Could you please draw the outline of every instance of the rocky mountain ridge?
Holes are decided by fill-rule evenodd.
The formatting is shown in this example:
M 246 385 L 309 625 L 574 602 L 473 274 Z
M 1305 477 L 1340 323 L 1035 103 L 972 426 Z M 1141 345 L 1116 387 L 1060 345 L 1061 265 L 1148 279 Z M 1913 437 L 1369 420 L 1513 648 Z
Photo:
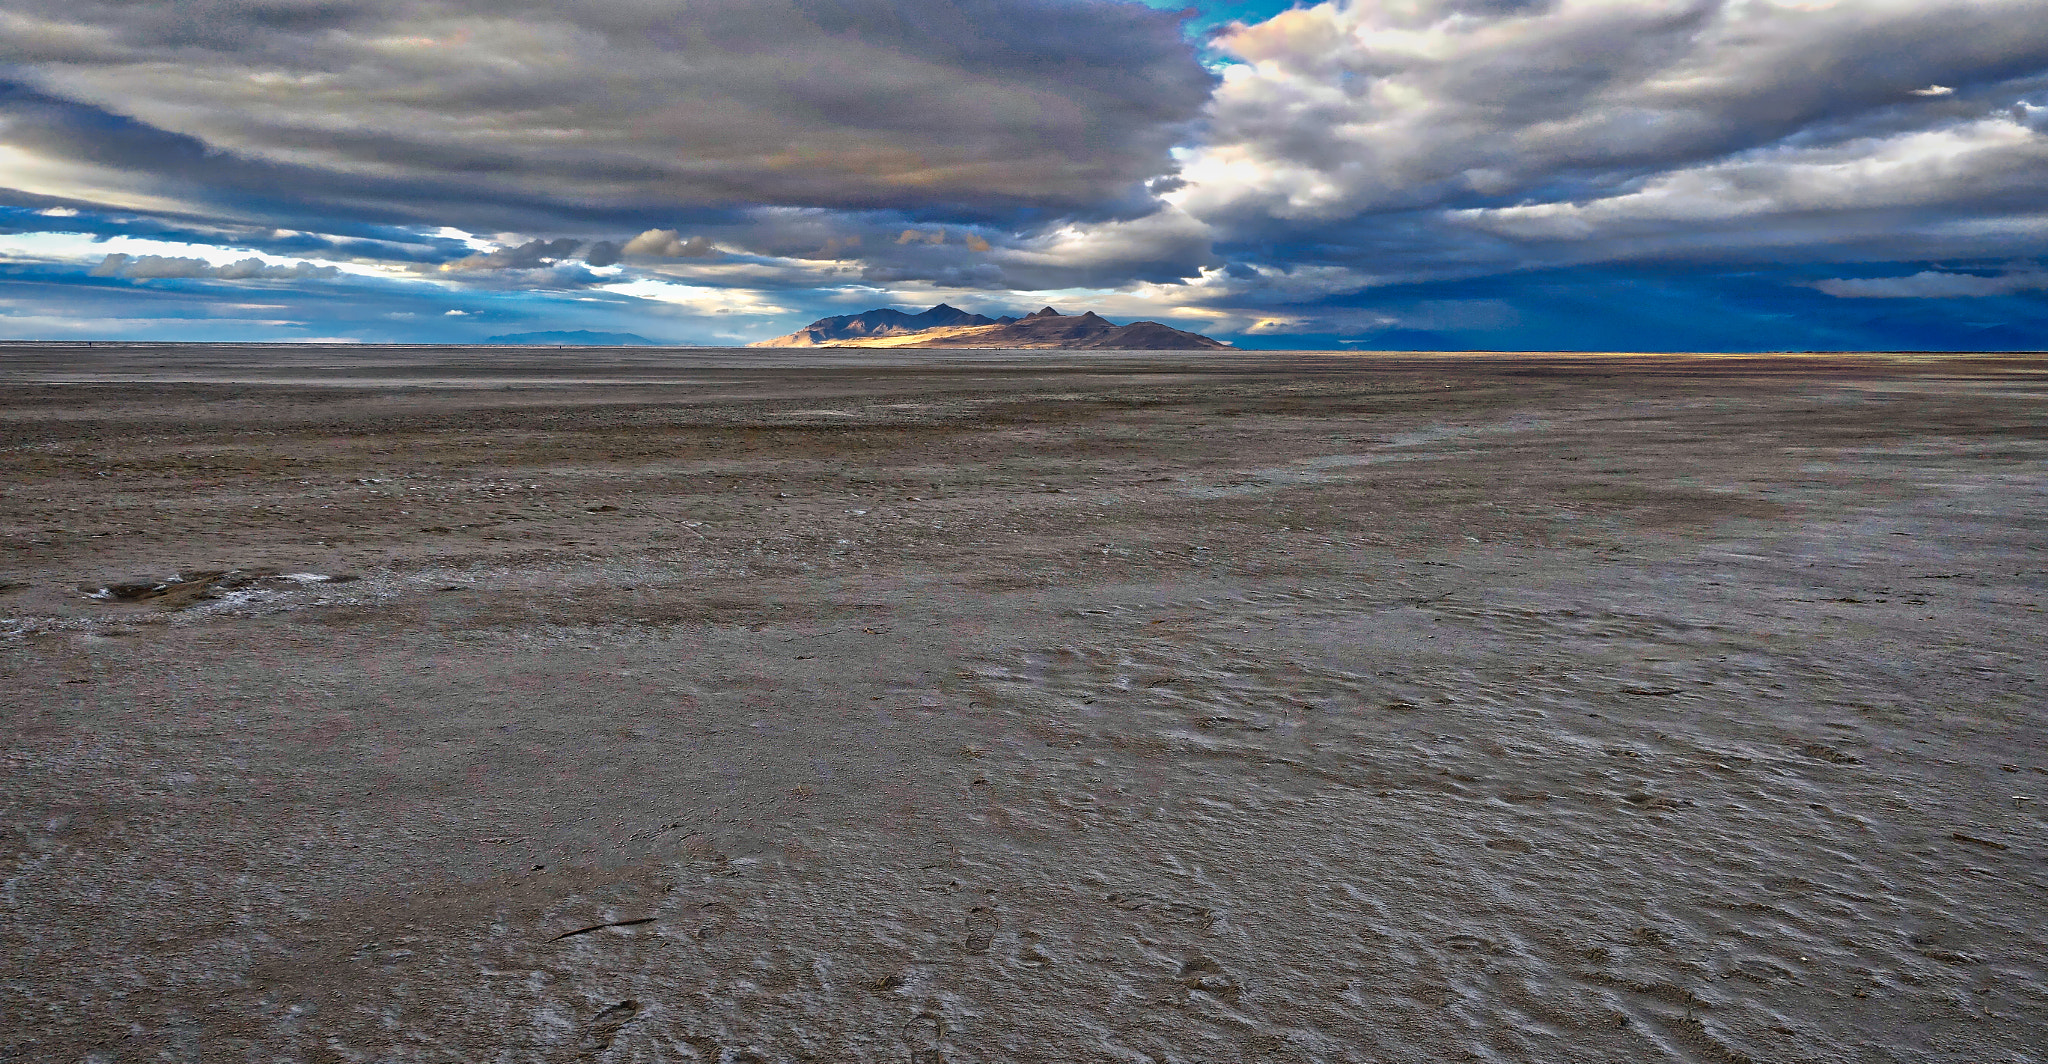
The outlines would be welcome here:
M 1118 325 L 1091 311 L 1078 316 L 1064 315 L 1049 306 L 1021 318 L 1006 316 L 994 319 L 962 311 L 943 303 L 915 316 L 888 309 L 822 319 L 794 333 L 749 345 L 756 347 L 914 347 L 921 348 L 1177 350 L 1230 348 L 1228 343 L 1147 320 Z
M 942 303 L 915 315 L 888 308 L 879 308 L 855 314 L 823 318 L 791 334 L 748 345 L 756 347 L 791 347 L 836 346 L 851 341 L 901 336 L 945 328 L 977 327 L 1012 323 L 1018 319 L 1011 317 L 994 319 L 978 314 L 971 314 Z

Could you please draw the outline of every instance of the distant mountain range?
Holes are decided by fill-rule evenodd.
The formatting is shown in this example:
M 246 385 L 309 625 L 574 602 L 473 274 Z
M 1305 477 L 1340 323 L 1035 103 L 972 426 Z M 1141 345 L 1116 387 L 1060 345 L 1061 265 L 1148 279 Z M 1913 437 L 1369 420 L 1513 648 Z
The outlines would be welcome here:
M 548 331 L 508 334 L 490 337 L 483 342 L 490 344 L 588 346 L 664 346 L 658 342 L 635 334 L 584 330 Z
M 755 347 L 902 347 L 925 348 L 1178 350 L 1230 348 L 1227 343 L 1146 320 L 1120 326 L 1092 312 L 1077 316 L 1062 315 L 1049 306 L 1022 318 L 1008 316 L 993 318 L 965 312 L 943 303 L 914 315 L 886 308 L 822 319 L 794 333 L 749 345 Z

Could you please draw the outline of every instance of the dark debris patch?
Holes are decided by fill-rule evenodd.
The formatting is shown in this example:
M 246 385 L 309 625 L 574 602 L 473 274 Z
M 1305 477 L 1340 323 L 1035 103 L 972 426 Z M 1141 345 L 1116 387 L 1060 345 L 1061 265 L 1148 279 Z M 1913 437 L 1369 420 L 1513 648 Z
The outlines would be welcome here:
M 91 598 L 126 603 L 148 603 L 167 609 L 182 609 L 202 601 L 218 599 L 224 592 L 254 587 L 273 587 L 348 583 L 361 579 L 354 575 L 322 576 L 316 579 L 283 576 L 271 571 L 231 570 L 184 570 L 159 580 L 137 580 L 79 587 Z

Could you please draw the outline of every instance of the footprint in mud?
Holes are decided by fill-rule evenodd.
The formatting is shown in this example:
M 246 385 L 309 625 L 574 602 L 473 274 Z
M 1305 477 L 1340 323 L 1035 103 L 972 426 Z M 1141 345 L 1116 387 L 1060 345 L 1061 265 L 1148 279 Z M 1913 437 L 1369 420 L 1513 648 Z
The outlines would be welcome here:
M 1796 981 L 1796 974 L 1790 969 L 1763 957 L 1749 957 L 1736 960 L 1725 965 L 1719 974 L 1722 979 L 1737 978 L 1764 985 Z
M 964 951 L 971 954 L 983 953 L 989 949 L 992 944 L 997 925 L 997 921 L 993 910 L 986 906 L 976 906 L 967 913 L 965 925 Z
M 1797 747 L 1798 751 L 1808 757 L 1840 765 L 1863 764 L 1863 759 L 1859 756 L 1826 743 L 1816 742 L 1807 742 Z
M 723 902 L 714 900 L 703 903 L 698 907 L 699 918 L 702 922 L 698 929 L 692 932 L 693 937 L 702 940 L 715 938 L 724 932 L 735 914 L 733 907 Z
M 1490 940 L 1480 936 L 1467 934 L 1455 934 L 1443 939 L 1443 945 L 1450 950 L 1461 952 L 1485 952 L 1490 953 L 1495 951 L 1495 944 Z
M 1196 718 L 1192 721 L 1197 727 L 1207 730 L 1239 730 L 1261 732 L 1269 730 L 1270 726 L 1245 717 L 1219 713 Z
M 682 839 L 684 852 L 689 857 L 710 866 L 722 867 L 730 863 L 730 856 L 724 852 L 708 837 L 701 834 L 694 833 Z
M 920 1012 L 905 1025 L 903 1038 L 909 1048 L 909 1064 L 945 1064 L 945 1056 L 943 1051 L 944 1025 L 940 1016 L 929 1012 Z
M 1056 965 L 1057 961 L 1039 948 L 1039 936 L 1034 932 L 1026 931 L 1021 934 L 1022 947 L 1017 956 L 1018 963 L 1031 968 L 1044 968 Z
M 594 1054 L 609 1048 L 616 1037 L 625 1026 L 635 1019 L 641 1010 L 641 1006 L 637 1001 L 628 999 L 607 1007 L 599 1012 L 592 1020 L 583 1040 L 582 1051 L 587 1054 Z
M 1175 978 L 1190 992 L 1198 991 L 1227 1002 L 1236 1002 L 1241 994 L 1238 983 L 1214 960 L 1201 954 L 1192 954 L 1185 959 Z
M 1116 892 L 1107 895 L 1105 900 L 1117 907 L 1180 925 L 1203 928 L 1209 927 L 1216 918 L 1214 911 L 1207 907 L 1184 901 L 1133 892 Z

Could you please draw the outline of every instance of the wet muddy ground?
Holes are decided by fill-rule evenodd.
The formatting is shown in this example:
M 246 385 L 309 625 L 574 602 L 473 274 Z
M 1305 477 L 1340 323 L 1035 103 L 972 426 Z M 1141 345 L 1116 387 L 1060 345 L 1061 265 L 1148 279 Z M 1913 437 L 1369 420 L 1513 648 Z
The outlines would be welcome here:
M 168 1061 L 2039 1061 L 2048 1031 L 2048 687 L 2048 360 L 2037 358 L 1102 355 L 11 347 L 0 367 L 0 1060 Z

